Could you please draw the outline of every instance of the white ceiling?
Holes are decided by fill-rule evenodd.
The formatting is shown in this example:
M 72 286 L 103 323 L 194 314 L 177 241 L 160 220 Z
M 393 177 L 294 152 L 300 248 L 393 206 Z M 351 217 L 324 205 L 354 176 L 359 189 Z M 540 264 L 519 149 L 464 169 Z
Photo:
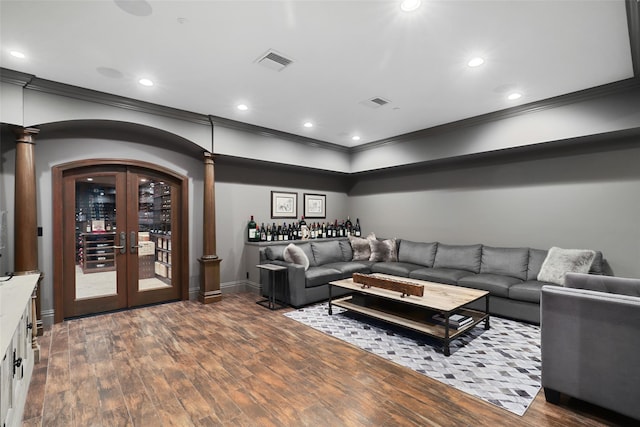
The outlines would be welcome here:
M 624 0 L 524 1 L 422 1 L 422 6 L 414 13 L 401 12 L 398 1 L 161 1 L 151 0 L 51 1 L 1 1 L 1 66 L 51 80 L 203 114 L 212 115 L 346 146 L 358 145 L 633 77 L 633 70 Z M 254 62 L 271 48 L 294 62 L 282 71 L 275 71 Z M 361 103 L 376 96 L 392 102 L 376 109 Z M 474 69 L 467 66 L 468 60 L 481 55 L 486 63 Z M 508 101 L 505 96 L 513 89 L 524 94 L 518 101 Z M 144 76 L 156 82 L 153 87 L 142 87 L 137 81 Z M 26 53 L 25 60 L 12 57 L 11 49 Z M 144 17 L 126 12 L 120 4 L 127 4 Z M 248 112 L 236 109 L 238 103 L 248 104 Z M 315 123 L 313 128 L 302 127 L 306 120 Z M 356 134 L 362 137 L 357 143 L 350 138 Z

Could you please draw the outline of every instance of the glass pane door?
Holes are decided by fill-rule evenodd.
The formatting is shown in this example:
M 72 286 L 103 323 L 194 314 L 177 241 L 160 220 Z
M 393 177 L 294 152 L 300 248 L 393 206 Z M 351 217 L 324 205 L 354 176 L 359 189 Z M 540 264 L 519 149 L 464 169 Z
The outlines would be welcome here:
M 160 177 L 141 172 L 131 174 L 130 181 L 135 187 L 135 201 L 137 208 L 136 229 L 132 229 L 131 236 L 134 242 L 136 261 L 131 261 L 138 266 L 134 282 L 134 288 L 130 294 L 130 305 L 146 304 L 173 298 L 179 298 L 179 290 L 174 284 L 173 236 L 174 208 L 173 198 L 177 190 L 176 185 Z
M 64 177 L 63 185 L 64 199 L 63 217 L 64 239 L 64 317 L 71 317 L 126 307 L 126 247 L 125 236 L 120 233 L 119 226 L 125 222 L 126 186 L 126 176 L 124 171 L 105 171 L 98 168 L 82 170 Z
M 76 180 L 76 233 L 77 237 L 76 254 L 75 296 L 77 300 L 117 294 L 116 253 L 116 231 L 117 227 L 115 202 L 116 192 L 116 180 L 114 175 L 90 177 Z

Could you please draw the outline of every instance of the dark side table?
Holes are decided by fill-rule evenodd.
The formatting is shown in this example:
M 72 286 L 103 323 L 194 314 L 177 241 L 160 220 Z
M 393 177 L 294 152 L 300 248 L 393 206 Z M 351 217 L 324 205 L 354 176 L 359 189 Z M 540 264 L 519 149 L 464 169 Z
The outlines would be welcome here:
M 276 300 L 276 289 L 279 288 L 284 290 L 286 284 L 287 274 L 287 267 L 279 265 L 266 263 L 268 264 L 259 264 L 255 267 L 269 271 L 269 283 L 268 298 L 256 302 L 256 303 L 272 310 L 282 309 L 287 307 L 287 304 Z

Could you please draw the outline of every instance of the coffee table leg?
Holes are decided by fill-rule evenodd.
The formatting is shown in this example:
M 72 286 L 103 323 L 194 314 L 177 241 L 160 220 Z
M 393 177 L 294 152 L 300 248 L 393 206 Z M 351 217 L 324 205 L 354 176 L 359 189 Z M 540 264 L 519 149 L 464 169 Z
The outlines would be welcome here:
M 331 315 L 332 315 L 332 285 L 333 284 L 329 283 L 329 297 L 328 314 Z
M 486 302 L 486 309 L 485 307 L 486 316 L 484 328 L 485 330 L 489 330 L 490 328 L 490 324 L 489 305 L 489 295 L 487 295 L 485 296 Z
M 449 318 L 449 314 L 445 314 L 445 333 L 443 350 L 446 357 L 450 356 L 450 337 Z

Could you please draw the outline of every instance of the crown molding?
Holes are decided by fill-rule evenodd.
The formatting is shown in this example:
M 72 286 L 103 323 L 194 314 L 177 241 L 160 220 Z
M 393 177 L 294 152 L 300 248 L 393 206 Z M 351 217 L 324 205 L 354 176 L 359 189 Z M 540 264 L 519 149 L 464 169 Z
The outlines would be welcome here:
M 349 148 L 323 141 L 296 135 L 259 126 L 211 115 L 200 114 L 161 105 L 84 88 L 40 78 L 33 75 L 4 68 L 0 68 L 0 78 L 2 82 L 19 85 L 27 89 L 52 94 L 129 110 L 172 118 L 208 126 L 219 126 L 243 131 L 265 136 L 279 138 L 314 147 L 349 153 Z
M 530 113 L 541 111 L 613 94 L 625 92 L 635 89 L 640 89 L 640 78 L 631 78 L 591 88 L 514 107 L 432 127 L 400 135 L 350 148 L 351 153 L 359 152 L 374 149 L 381 146 L 402 143 L 421 138 L 425 138 L 469 127 Z
M 27 85 L 35 76 L 33 75 L 8 69 L 0 67 L 0 81 L 6 83 L 22 86 L 23 87 Z
M 216 116 L 209 116 L 212 126 L 218 125 L 222 127 L 229 128 L 265 136 L 278 138 L 292 141 L 313 147 L 318 147 L 346 153 L 350 153 L 351 148 L 324 141 L 296 135 L 281 131 L 237 121 Z
M 209 121 L 206 115 L 191 112 L 120 96 L 48 80 L 35 77 L 24 88 L 45 93 L 63 96 L 85 101 L 103 104 L 108 106 L 177 119 L 203 125 L 209 126 Z

